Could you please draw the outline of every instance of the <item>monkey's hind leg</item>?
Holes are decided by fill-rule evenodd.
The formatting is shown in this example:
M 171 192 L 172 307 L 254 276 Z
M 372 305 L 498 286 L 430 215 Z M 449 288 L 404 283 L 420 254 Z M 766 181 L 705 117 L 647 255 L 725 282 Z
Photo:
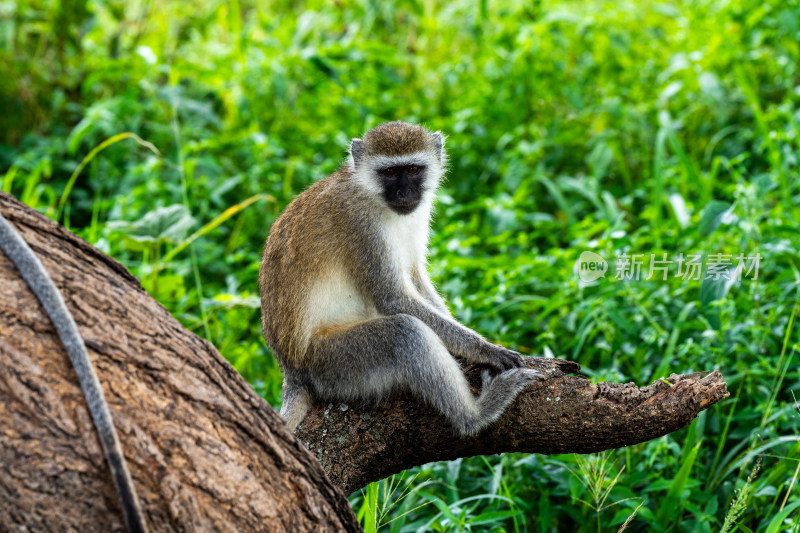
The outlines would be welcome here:
M 330 333 L 313 335 L 308 351 L 314 362 L 314 372 L 308 375 L 315 397 L 330 401 L 344 401 L 364 399 L 378 399 L 396 387 L 409 388 L 413 395 L 441 412 L 460 435 L 473 435 L 497 419 L 522 389 L 539 377 L 537 372 L 527 369 L 515 369 L 504 372 L 490 381 L 479 399 L 474 398 L 460 367 L 435 332 L 417 318 L 403 313 L 369 320 L 347 328 L 338 328 Z
M 311 398 L 307 390 L 304 386 L 298 384 L 289 379 L 284 379 L 280 414 L 285 420 L 290 430 L 294 432 L 298 426 L 306 416 L 312 404 Z
M 497 420 L 523 389 L 542 377 L 539 371 L 527 368 L 514 368 L 503 372 L 493 378 L 489 378 L 489 373 L 485 370 L 483 374 L 483 381 L 482 392 L 478 402 L 482 417 L 482 424 L 470 434 L 476 434 L 480 429 Z

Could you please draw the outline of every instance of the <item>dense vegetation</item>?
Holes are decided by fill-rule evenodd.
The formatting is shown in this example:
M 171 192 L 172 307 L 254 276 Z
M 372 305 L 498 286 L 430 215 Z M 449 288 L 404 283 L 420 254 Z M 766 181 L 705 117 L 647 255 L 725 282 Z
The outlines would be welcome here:
M 14 0 L 0 4 L 0 172 L 2 187 L 126 264 L 148 290 L 189 328 L 209 339 L 270 403 L 279 404 L 280 373 L 260 334 L 256 277 L 260 253 L 271 222 L 293 196 L 340 165 L 349 139 L 387 119 L 418 121 L 447 133 L 452 172 L 441 193 L 432 241 L 431 272 L 458 317 L 488 337 L 529 353 L 551 353 L 578 361 L 592 379 L 646 383 L 675 371 L 723 370 L 733 396 L 699 417 L 690 428 L 651 442 L 595 456 L 506 455 L 427 465 L 352 495 L 351 502 L 368 530 L 612 531 L 629 519 L 628 531 L 797 531 L 800 523 L 800 418 L 790 391 L 799 389 L 797 313 L 800 308 L 800 178 L 800 3 L 796 0 L 668 0 L 664 2 L 485 1 L 195 2 L 136 0 Z M 589 284 L 579 281 L 575 264 L 586 249 L 609 260 L 607 276 Z M 615 278 L 615 257 L 644 253 L 643 276 Z M 739 255 L 761 257 L 756 280 L 754 269 L 729 282 Z M 652 254 L 672 260 L 667 278 L 646 279 Z M 680 253 L 705 266 L 698 277 L 678 275 Z

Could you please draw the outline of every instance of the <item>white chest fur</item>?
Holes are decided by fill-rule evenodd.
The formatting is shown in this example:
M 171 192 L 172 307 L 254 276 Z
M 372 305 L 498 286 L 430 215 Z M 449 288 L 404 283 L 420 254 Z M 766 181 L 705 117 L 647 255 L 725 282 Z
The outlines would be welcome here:
M 304 320 L 301 329 L 301 343 L 306 344 L 311 336 L 321 328 L 327 328 L 348 325 L 372 318 L 378 315 L 374 305 L 364 299 L 357 289 L 353 281 L 343 268 L 337 265 L 332 268 L 311 286 L 305 302 Z
M 386 212 L 382 235 L 390 256 L 390 264 L 397 268 L 399 274 L 410 281 L 411 272 L 413 267 L 418 267 L 425 264 L 428 244 L 431 206 L 429 202 L 424 202 L 412 214 L 402 215 L 388 211 Z
M 325 328 L 348 325 L 379 316 L 373 302 L 365 299 L 359 292 L 354 282 L 341 265 L 336 265 L 328 271 L 310 287 L 305 303 L 305 310 L 300 342 L 305 345 L 313 334 Z M 416 292 L 411 276 L 414 267 L 421 268 L 424 273 L 429 233 L 432 199 L 427 199 L 411 214 L 401 215 L 385 210 L 381 234 L 389 254 L 388 262 L 394 268 L 409 292 Z

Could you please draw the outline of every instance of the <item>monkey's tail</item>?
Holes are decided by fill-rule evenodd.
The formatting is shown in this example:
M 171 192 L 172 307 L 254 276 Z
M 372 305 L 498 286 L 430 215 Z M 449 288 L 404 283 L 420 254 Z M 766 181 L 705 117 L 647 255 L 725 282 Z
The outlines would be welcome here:
M 127 530 L 131 533 L 147 532 L 148 530 L 113 420 L 99 380 L 75 321 L 58 289 L 38 257 L 12 224 L 0 213 L 0 247 L 19 271 L 22 277 L 36 296 L 55 329 L 71 361 L 82 389 L 91 415 L 123 510 Z
M 285 379 L 283 387 L 283 400 L 280 412 L 280 415 L 285 419 L 290 431 L 294 432 L 298 426 L 306 416 L 312 404 L 312 399 L 306 387 L 294 382 Z

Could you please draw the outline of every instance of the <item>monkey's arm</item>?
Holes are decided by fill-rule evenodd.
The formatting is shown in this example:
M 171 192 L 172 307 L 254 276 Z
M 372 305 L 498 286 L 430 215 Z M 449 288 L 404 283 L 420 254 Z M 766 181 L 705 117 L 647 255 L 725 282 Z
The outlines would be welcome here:
M 423 299 L 433 306 L 439 312 L 449 317 L 452 316 L 443 299 L 436 289 L 429 277 L 424 263 L 419 265 L 416 269 L 412 270 L 412 281 L 415 287 L 419 292 Z
M 405 313 L 418 318 L 434 331 L 440 338 L 451 354 L 462 357 L 470 362 L 492 365 L 504 369 L 519 367 L 523 364 L 522 357 L 518 353 L 487 341 L 479 334 L 458 322 L 448 314 L 446 315 L 436 309 L 429 303 L 411 295 L 393 295 L 378 306 L 379 311 L 389 314 Z
M 446 309 L 441 310 L 434 304 L 428 301 L 415 290 L 410 290 L 401 282 L 402 278 L 392 266 L 382 261 L 378 251 L 373 256 L 369 258 L 378 267 L 359 270 L 355 275 L 361 278 L 361 285 L 367 288 L 379 312 L 386 315 L 407 314 L 418 318 L 434 331 L 440 338 L 450 353 L 463 358 L 470 362 L 492 365 L 504 369 L 523 366 L 522 357 L 518 353 L 487 341 L 479 334 L 455 320 Z

